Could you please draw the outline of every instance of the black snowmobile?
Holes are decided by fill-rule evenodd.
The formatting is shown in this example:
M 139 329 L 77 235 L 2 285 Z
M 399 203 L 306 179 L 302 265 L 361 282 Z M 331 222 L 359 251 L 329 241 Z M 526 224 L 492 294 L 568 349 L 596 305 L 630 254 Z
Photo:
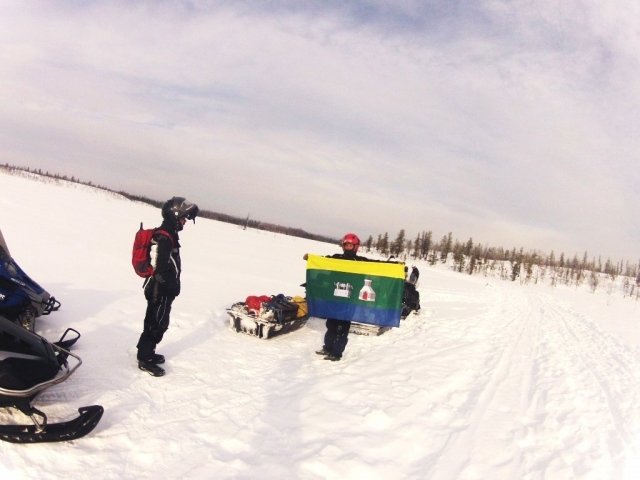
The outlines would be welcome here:
M 405 280 L 404 287 L 401 319 L 406 318 L 412 311 L 419 312 L 420 308 L 420 295 L 416 287 L 419 276 L 419 270 L 413 265 L 411 272 Z M 408 269 L 405 266 L 406 273 Z
M 101 419 L 104 407 L 96 405 L 79 408 L 79 416 L 72 420 L 59 423 L 48 423 L 47 415 L 30 404 L 45 389 L 65 381 L 83 363 L 79 357 L 68 350 L 81 335 L 73 329 L 67 329 L 58 342 L 51 343 L 0 314 L 0 407 L 15 409 L 30 417 L 33 425 L 0 425 L 0 440 L 15 443 L 32 443 L 64 441 L 77 439 L 92 431 Z M 73 357 L 73 365 L 69 365 L 69 357 Z
M 0 230 L 0 314 L 12 321 L 21 325 L 29 331 L 34 331 L 36 318 L 58 310 L 62 304 L 58 301 L 23 271 L 11 256 L 6 243 Z

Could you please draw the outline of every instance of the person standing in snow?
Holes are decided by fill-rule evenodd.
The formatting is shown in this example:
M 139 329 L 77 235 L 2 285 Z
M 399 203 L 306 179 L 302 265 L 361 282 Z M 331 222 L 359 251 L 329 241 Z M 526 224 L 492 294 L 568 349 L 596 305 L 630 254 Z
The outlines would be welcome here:
M 328 318 L 326 321 L 326 330 L 323 347 L 315 352 L 316 354 L 323 355 L 325 360 L 336 361 L 340 360 L 346 347 L 351 323 L 350 321 Z M 341 254 L 333 254 L 326 257 L 333 258 L 357 261 L 375 261 L 362 256 L 358 256 L 357 252 L 360 245 L 360 240 L 356 234 L 352 233 L 346 233 L 342 239 L 341 244 L 343 251 Z M 304 254 L 303 259 L 307 260 L 309 254 Z
M 162 210 L 163 222 L 157 230 L 164 230 L 169 236 L 159 233 L 154 233 L 151 250 L 151 262 L 154 269 L 154 274 L 146 280 L 143 286 L 147 305 L 143 329 L 137 344 L 138 368 L 154 376 L 161 376 L 165 374 L 165 370 L 158 365 L 165 363 L 165 356 L 155 353 L 156 347 L 160 342 L 169 325 L 171 307 L 174 300 L 180 293 L 180 279 L 181 269 L 180 248 L 178 232 L 182 230 L 187 220 L 195 220 L 199 211 L 198 206 L 181 197 L 174 197 L 164 203 Z

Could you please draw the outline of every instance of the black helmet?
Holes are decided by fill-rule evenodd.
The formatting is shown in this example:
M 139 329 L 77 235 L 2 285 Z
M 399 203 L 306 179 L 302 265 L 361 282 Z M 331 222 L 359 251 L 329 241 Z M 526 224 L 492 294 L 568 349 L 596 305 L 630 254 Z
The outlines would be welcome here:
M 179 219 L 184 218 L 195 221 L 196 216 L 199 212 L 198 206 L 190 202 L 183 197 L 174 197 L 165 202 L 162 208 L 162 217 L 166 220 L 172 220 L 177 224 Z

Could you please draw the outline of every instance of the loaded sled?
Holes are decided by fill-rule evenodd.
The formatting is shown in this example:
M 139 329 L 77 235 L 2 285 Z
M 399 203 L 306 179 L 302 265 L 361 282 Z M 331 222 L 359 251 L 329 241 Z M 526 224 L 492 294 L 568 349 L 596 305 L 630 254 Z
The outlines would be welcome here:
M 299 297 L 287 297 L 282 294 L 272 296 L 248 296 L 244 302 L 237 302 L 227 309 L 231 329 L 237 332 L 255 336 L 262 339 L 266 339 L 298 329 L 305 325 L 309 317 L 305 298 Z
M 15 443 L 32 443 L 64 441 L 77 439 L 92 431 L 100 420 L 103 413 L 103 407 L 98 405 L 79 408 L 79 416 L 69 421 L 49 424 L 47 414 L 32 406 L 32 402 L 41 392 L 54 385 L 64 382 L 82 363 L 80 358 L 68 350 L 81 335 L 73 329 L 67 329 L 58 342 L 52 343 L 1 315 L 0 316 L 0 407 L 18 410 L 31 419 L 32 425 L 0 425 L 0 440 Z M 66 338 L 70 332 L 72 337 Z M 73 359 L 70 365 L 69 358 Z
M 59 309 L 61 304 L 43 288 L 29 277 L 20 267 L 11 256 L 5 241 L 0 230 L 0 314 L 30 331 L 35 331 L 35 320 L 42 315 L 47 315 Z

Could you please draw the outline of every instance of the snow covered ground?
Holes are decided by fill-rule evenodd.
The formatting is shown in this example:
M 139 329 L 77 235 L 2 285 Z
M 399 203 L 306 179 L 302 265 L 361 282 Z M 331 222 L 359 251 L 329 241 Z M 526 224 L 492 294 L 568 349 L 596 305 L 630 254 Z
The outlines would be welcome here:
M 326 362 L 312 352 L 323 343 L 324 321 L 314 318 L 301 330 L 265 341 L 229 330 L 225 308 L 251 294 L 301 294 L 306 269 L 302 253 L 334 254 L 335 246 L 199 219 L 183 231 L 183 294 L 175 301 L 170 328 L 158 351 L 167 356 L 167 376 L 157 379 L 136 369 L 135 350 L 145 306 L 140 283 L 129 264 L 132 238 L 141 220 L 149 227 L 159 223 L 159 210 L 77 184 L 44 182 L 0 172 L 0 227 L 18 265 L 63 303 L 60 311 L 39 319 L 36 330 L 53 341 L 70 325 L 83 333 L 74 350 L 85 363 L 69 380 L 44 392 L 35 402 L 54 422 L 69 419 L 84 405 L 101 404 L 106 409 L 102 421 L 89 436 L 67 444 L 1 445 L 0 472 L 2 479 L 138 479 L 177 478 L 204 479 L 601 479 L 640 478 L 640 355 L 639 302 L 626 298 L 572 288 L 531 286 L 460 274 L 419 263 L 422 312 L 403 321 L 400 327 L 377 337 L 351 336 L 342 362 Z M 0 408 L 0 423 L 26 423 L 26 417 Z

